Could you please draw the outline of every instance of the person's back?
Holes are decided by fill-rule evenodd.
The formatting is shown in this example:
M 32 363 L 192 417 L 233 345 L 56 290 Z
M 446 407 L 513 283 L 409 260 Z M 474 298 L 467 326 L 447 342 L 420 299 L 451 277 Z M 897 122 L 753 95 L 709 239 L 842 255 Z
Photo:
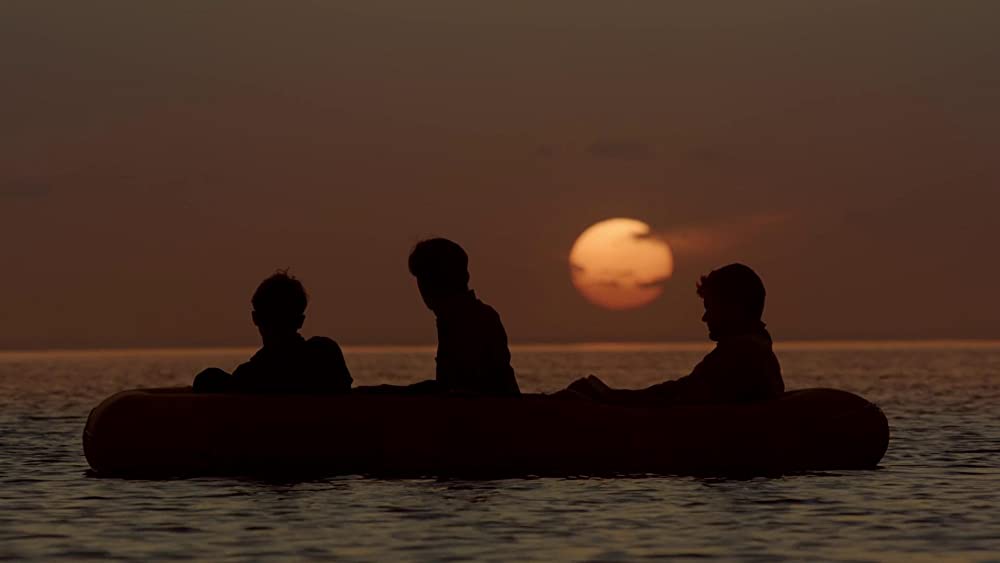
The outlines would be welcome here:
M 511 359 L 505 330 L 498 314 L 493 308 L 479 300 L 473 292 L 469 291 L 453 298 L 437 312 L 438 347 L 436 361 L 436 380 L 447 389 L 476 391 L 484 394 L 503 395 L 518 394 L 519 391 L 513 369 L 510 364 Z
M 259 393 L 327 393 L 349 390 L 352 380 L 341 350 L 335 341 L 325 337 L 313 337 L 307 340 L 299 336 L 281 344 L 262 347 L 249 361 L 237 367 L 233 374 L 232 390 Z
M 466 391 L 492 395 L 516 395 L 520 393 L 511 361 L 506 332 L 496 311 L 478 299 L 469 288 L 468 259 L 463 249 L 454 242 L 444 239 L 431 239 L 420 242 L 410 255 L 409 269 L 417 279 L 419 291 L 425 303 L 437 318 L 438 346 L 436 361 L 436 379 L 438 386 L 447 391 Z
M 216 368 L 207 369 L 195 378 L 194 391 L 260 393 L 323 393 L 342 392 L 350 389 L 352 380 L 341 350 L 337 343 L 327 337 L 314 337 L 306 340 L 299 333 L 305 318 L 308 297 L 301 283 L 286 272 L 280 271 L 260 283 L 252 298 L 252 318 L 261 336 L 263 346 L 249 361 L 239 366 L 231 376 Z
M 593 376 L 577 380 L 567 390 L 570 395 L 584 395 L 599 401 L 623 404 L 725 404 L 754 402 L 776 398 L 784 392 L 784 386 L 779 362 L 773 351 L 771 337 L 761 319 L 766 295 L 763 283 L 754 271 L 743 264 L 730 264 L 701 278 L 697 290 L 704 302 L 705 313 L 701 320 L 708 325 L 710 339 L 716 342 L 716 346 L 686 377 L 657 384 L 641 390 L 612 389 Z

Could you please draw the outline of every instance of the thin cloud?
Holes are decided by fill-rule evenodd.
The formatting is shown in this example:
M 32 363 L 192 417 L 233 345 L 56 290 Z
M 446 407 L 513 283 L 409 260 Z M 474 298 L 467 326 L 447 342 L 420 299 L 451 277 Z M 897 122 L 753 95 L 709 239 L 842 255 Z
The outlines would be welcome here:
M 663 240 L 663 235 L 654 231 L 647 231 L 649 232 L 635 233 L 632 236 L 633 240 L 641 241 L 642 240 Z
M 24 184 L 17 184 L 0 186 L 0 198 L 5 199 L 23 199 L 43 197 L 51 193 L 52 189 L 50 186 L 42 184 L 26 183 Z
M 593 286 L 612 288 L 618 288 L 622 287 L 622 283 L 618 280 L 614 279 L 601 279 L 597 280 L 590 281 L 586 284 Z
M 648 160 L 655 157 L 655 150 L 652 144 L 636 141 L 609 141 L 598 141 L 590 145 L 587 149 L 588 154 L 595 158 L 625 160 Z
M 636 270 L 629 268 L 602 268 L 598 271 L 601 275 L 613 277 L 617 279 L 626 278 L 632 278 L 636 277 Z
M 668 281 L 669 277 L 666 276 L 643 282 L 639 282 L 636 284 L 638 288 L 645 289 L 656 288 L 660 287 Z
M 669 244 L 675 255 L 699 255 L 714 254 L 725 251 L 753 238 L 772 231 L 789 222 L 792 217 L 786 213 L 761 214 L 711 225 L 684 227 L 660 233 L 641 235 L 646 238 L 654 236 L 663 240 Z
M 718 147 L 700 147 L 688 151 L 685 156 L 689 160 L 700 163 L 707 164 L 718 164 L 732 159 L 732 155 Z
M 555 148 L 550 145 L 543 144 L 536 147 L 535 151 L 535 155 L 539 157 L 545 158 L 549 158 L 554 156 L 556 152 Z

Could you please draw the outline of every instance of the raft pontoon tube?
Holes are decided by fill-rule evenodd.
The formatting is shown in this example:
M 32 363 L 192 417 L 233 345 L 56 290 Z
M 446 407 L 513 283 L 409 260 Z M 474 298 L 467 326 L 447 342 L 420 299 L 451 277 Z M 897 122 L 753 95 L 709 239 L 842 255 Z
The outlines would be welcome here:
M 874 468 L 887 450 L 889 436 L 888 422 L 879 408 L 855 394 L 831 389 L 809 389 L 788 392 L 776 400 L 748 405 L 639 408 L 597 404 L 590 401 L 527 395 L 517 398 L 370 395 L 280 396 L 192 393 L 189 388 L 122 391 L 108 398 L 91 412 L 83 435 L 84 451 L 89 464 L 99 476 L 165 477 L 207 475 L 308 474 L 360 474 L 396 476 L 481 476 L 641 474 L 776 474 L 801 471 Z

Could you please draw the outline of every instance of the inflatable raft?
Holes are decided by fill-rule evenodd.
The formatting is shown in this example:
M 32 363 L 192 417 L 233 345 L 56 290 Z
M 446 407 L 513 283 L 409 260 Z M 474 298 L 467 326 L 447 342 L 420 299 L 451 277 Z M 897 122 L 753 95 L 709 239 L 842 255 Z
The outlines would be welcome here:
M 600 405 L 589 401 L 529 395 L 518 398 L 488 398 L 378 395 L 280 396 L 196 394 L 187 389 L 128 390 L 109 397 L 91 412 L 82 438 L 87 462 L 98 475 L 148 477 L 281 474 L 359 474 L 405 476 L 462 476 L 660 474 L 774 474 L 814 470 L 875 468 L 886 451 L 889 438 L 888 422 L 879 408 L 852 393 L 828 389 L 811 389 L 788 392 L 775 401 L 741 406 L 696 406 L 645 408 Z

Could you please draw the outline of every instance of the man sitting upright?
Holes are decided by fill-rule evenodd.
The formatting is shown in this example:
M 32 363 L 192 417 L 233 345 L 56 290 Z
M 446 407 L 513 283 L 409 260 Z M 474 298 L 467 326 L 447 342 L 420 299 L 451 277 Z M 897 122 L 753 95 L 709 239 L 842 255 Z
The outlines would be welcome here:
M 353 381 L 337 342 L 325 337 L 313 337 L 307 340 L 298 333 L 304 322 L 308 297 L 301 283 L 285 271 L 279 271 L 259 284 L 252 298 L 252 319 L 262 338 L 262 347 L 249 361 L 240 365 L 231 375 L 218 368 L 210 368 L 198 374 L 193 385 L 195 392 L 296 393 L 325 393 L 348 391 Z
M 708 325 L 709 338 L 717 343 L 715 348 L 696 366 L 690 375 L 676 380 L 663 382 L 641 390 L 613 389 L 594 376 L 579 379 L 558 395 L 578 396 L 582 395 L 601 402 L 642 405 L 675 404 L 721 404 L 744 403 L 770 399 L 782 395 L 784 388 L 779 362 L 772 349 L 772 340 L 761 319 L 765 302 L 765 288 L 760 278 L 752 269 L 742 264 L 730 264 L 703 276 L 697 286 L 697 293 L 703 299 L 705 312 L 701 320 Z
M 469 286 L 468 257 L 463 248 L 451 240 L 436 238 L 419 242 L 410 254 L 408 264 L 410 272 L 416 279 L 420 294 L 425 304 L 436 316 L 438 343 L 436 362 L 436 383 L 431 385 L 427 382 L 414 386 L 420 389 L 431 390 L 469 392 L 491 395 L 515 396 L 520 394 L 511 361 L 506 332 L 498 314 L 493 308 L 479 300 Z

